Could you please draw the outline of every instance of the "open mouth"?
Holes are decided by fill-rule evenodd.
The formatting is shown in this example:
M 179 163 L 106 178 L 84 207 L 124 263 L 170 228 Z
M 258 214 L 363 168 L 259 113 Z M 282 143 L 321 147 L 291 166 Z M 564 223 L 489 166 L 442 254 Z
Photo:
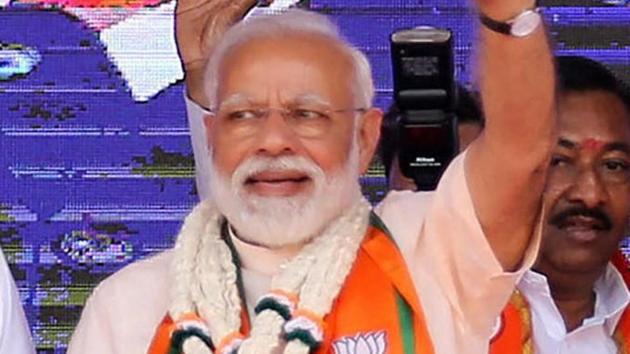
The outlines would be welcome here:
M 311 184 L 312 180 L 308 175 L 300 171 L 264 171 L 250 176 L 244 181 L 245 188 L 256 194 L 264 196 L 288 196 L 297 194 L 307 188 Z
M 594 230 L 601 231 L 605 230 L 606 228 L 603 221 L 597 218 L 587 216 L 577 215 L 566 218 L 559 226 L 562 228 L 581 229 L 590 229 Z
M 589 242 L 596 239 L 608 230 L 606 223 L 598 218 L 580 215 L 574 215 L 566 218 L 557 226 L 564 231 L 573 239 L 579 242 Z

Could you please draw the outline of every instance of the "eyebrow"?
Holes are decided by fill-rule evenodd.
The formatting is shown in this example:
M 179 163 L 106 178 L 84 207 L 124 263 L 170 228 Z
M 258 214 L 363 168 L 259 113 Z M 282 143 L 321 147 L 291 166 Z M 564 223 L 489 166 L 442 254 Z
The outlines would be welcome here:
M 318 95 L 313 93 L 306 93 L 308 94 L 303 94 L 291 99 L 287 103 L 290 105 L 313 104 L 321 105 L 329 107 L 332 105 L 329 101 Z M 254 104 L 254 99 L 246 94 L 240 93 L 236 93 L 229 96 L 221 102 L 221 104 L 216 108 L 219 110 L 225 106 L 230 106 L 244 104 Z
M 241 93 L 236 93 L 229 96 L 221 102 L 221 103 L 217 108 L 219 111 L 222 107 L 226 106 L 243 104 L 244 103 L 249 104 L 253 103 L 253 99 L 249 96 L 245 94 Z
M 622 142 L 612 142 L 614 143 L 609 143 L 604 146 L 604 151 L 620 151 L 626 153 L 630 153 L 630 145 L 626 143 Z
M 287 103 L 295 105 L 306 104 L 315 104 L 330 107 L 331 103 L 329 101 L 318 95 L 313 93 L 309 93 L 300 95 L 292 99 Z
M 559 138 L 558 143 L 559 146 L 569 149 L 574 150 L 572 149 L 576 149 L 577 145 L 578 144 L 565 138 Z
M 610 143 L 605 143 L 603 146 L 602 151 L 606 152 L 615 151 L 619 151 L 630 154 L 630 146 L 628 143 L 620 142 L 612 142 Z M 559 138 L 558 143 L 559 146 L 567 149 L 574 150 L 580 146 L 577 143 L 565 138 Z

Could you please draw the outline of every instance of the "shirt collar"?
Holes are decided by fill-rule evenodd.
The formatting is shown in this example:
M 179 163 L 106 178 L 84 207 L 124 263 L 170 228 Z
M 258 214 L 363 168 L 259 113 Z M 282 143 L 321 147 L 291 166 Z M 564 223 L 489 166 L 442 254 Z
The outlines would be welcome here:
M 630 293 L 620 273 L 613 265 L 609 263 L 603 276 L 597 280 L 594 286 L 596 297 L 595 311 L 594 318 L 605 318 L 605 325 L 609 334 L 612 336 L 624 311 L 630 302 Z
M 613 335 L 616 327 L 625 309 L 630 303 L 630 292 L 618 270 L 609 262 L 603 275 L 594 283 L 594 289 L 596 297 L 594 316 L 584 320 L 583 325 L 587 325 L 594 322 L 603 321 L 607 332 L 611 336 Z M 530 270 L 525 273 L 518 286 L 525 294 L 537 294 L 540 296 L 551 298 L 551 292 L 545 275 Z

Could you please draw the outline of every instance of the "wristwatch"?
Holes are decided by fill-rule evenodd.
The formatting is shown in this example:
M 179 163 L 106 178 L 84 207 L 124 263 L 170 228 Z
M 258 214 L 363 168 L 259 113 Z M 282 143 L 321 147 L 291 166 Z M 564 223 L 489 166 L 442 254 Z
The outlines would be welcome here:
M 516 37 L 526 37 L 535 31 L 542 23 L 542 19 L 538 8 L 525 10 L 516 16 L 504 22 L 498 21 L 491 18 L 482 13 L 479 16 L 481 23 L 486 27 L 491 30 L 499 33 Z

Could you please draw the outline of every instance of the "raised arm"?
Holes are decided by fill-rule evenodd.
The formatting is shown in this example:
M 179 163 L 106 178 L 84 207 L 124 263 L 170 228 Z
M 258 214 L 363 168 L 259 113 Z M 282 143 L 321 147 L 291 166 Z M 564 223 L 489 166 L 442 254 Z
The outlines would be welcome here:
M 472 145 L 468 154 L 465 167 L 468 184 L 476 211 L 484 232 L 498 260 L 507 271 L 513 270 L 519 266 L 526 248 L 534 231 L 541 208 L 546 169 L 553 142 L 553 133 L 555 126 L 555 87 L 554 68 L 550 47 L 544 27 L 540 26 L 530 35 L 520 38 L 495 32 L 481 25 L 481 45 L 478 50 L 479 76 L 483 105 L 487 120 L 485 131 Z M 503 21 L 513 18 L 524 10 L 534 8 L 534 0 L 477 0 L 479 11 L 492 19 Z
M 206 64 L 214 45 L 227 29 L 242 18 L 257 2 L 256 0 L 178 0 L 176 8 L 176 35 L 178 51 L 184 67 L 186 86 L 189 97 L 198 104 L 205 108 L 208 104 L 203 85 L 204 71 Z
M 197 191 L 200 199 L 209 198 L 210 192 L 208 183 L 210 163 L 208 153 L 204 119 L 207 113 L 203 108 L 210 108 L 204 87 L 204 71 L 214 45 L 227 29 L 239 20 L 256 4 L 256 0 L 178 0 L 175 13 L 177 46 L 185 73 L 186 93 L 187 97 L 186 106 L 195 161 Z

